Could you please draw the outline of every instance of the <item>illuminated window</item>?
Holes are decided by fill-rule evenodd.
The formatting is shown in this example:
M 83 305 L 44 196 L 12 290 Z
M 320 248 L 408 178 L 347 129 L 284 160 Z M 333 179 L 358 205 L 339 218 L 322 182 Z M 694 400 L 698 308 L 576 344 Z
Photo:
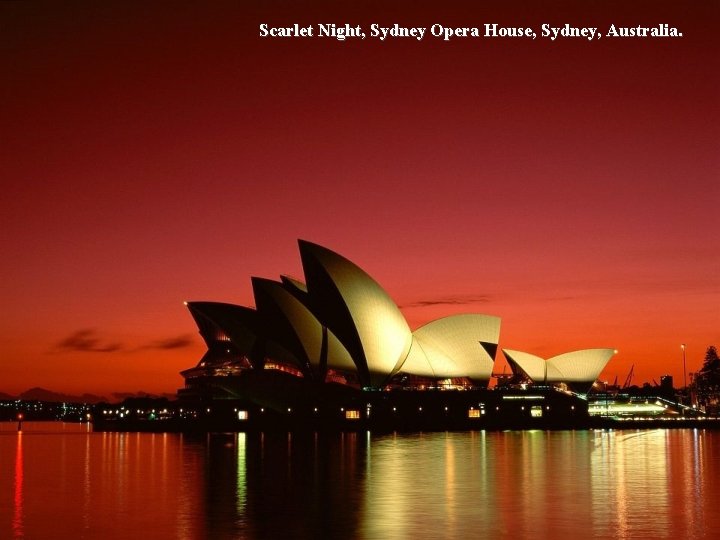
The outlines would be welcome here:
M 248 411 L 241 410 L 237 412 L 237 416 L 238 420 L 247 420 L 248 418 Z
M 358 410 L 348 410 L 346 411 L 345 412 L 345 418 L 348 419 L 360 419 L 360 411 Z
M 303 373 L 298 369 L 294 367 L 287 364 L 272 361 L 269 360 L 264 363 L 263 369 L 268 370 L 275 370 L 290 374 L 300 378 L 304 377 Z
M 531 416 L 534 417 L 542 417 L 543 413 L 542 408 L 541 406 L 535 406 L 531 407 Z
M 480 418 L 480 410 L 478 409 L 469 409 L 468 412 L 468 417 L 471 418 Z

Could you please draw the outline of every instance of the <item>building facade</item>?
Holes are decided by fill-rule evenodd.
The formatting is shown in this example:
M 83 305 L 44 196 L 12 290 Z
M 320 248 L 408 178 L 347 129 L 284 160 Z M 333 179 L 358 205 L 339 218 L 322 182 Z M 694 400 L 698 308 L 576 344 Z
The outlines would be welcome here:
M 194 367 L 182 372 L 186 386 L 177 393 L 185 402 L 233 401 L 257 411 L 287 412 L 302 406 L 312 412 L 329 405 L 338 413 L 350 406 L 363 418 L 372 416 L 372 410 L 386 409 L 385 414 L 397 413 L 397 401 L 413 402 L 403 408 L 417 412 L 424 401 L 445 413 L 451 400 L 466 418 L 488 414 L 487 403 L 521 403 L 523 398 L 487 397 L 500 337 L 500 317 L 483 314 L 459 314 L 438 319 L 412 331 L 397 305 L 380 285 L 356 264 L 323 246 L 302 240 L 298 241 L 305 281 L 283 276 L 276 280 L 252 278 L 255 308 L 216 302 L 186 302 L 208 350 Z M 519 380 L 539 388 L 586 393 L 615 351 L 611 349 L 592 349 L 568 353 L 548 360 L 527 353 L 506 349 L 502 350 Z M 448 392 L 484 392 L 485 396 L 456 394 L 453 398 Z M 527 407 L 527 416 L 550 410 Z M 566 409 L 576 410 L 572 402 Z

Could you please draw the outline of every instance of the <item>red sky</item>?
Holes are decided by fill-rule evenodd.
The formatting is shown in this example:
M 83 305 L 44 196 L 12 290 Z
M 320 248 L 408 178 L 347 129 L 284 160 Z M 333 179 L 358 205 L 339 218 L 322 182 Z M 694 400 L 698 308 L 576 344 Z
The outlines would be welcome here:
M 182 300 L 252 303 L 250 276 L 302 275 L 295 239 L 302 238 L 323 244 L 359 264 L 381 283 L 402 308 L 413 328 L 438 316 L 461 312 L 482 312 L 502 316 L 501 346 L 549 356 L 580 348 L 609 347 L 620 349 L 602 376 L 623 381 L 632 364 L 638 384 L 667 373 L 682 381 L 681 343 L 688 343 L 688 373 L 699 369 L 707 345 L 720 345 L 720 237 L 718 233 L 720 128 L 717 2 L 560 1 L 522 4 L 506 2 L 304 3 L 231 2 L 207 4 L 98 2 L 0 4 L 1 127 L 0 268 L 0 391 L 16 393 L 37 385 L 64 392 L 173 391 L 183 383 L 178 371 L 194 365 L 205 349 Z M 525 25 L 628 26 L 668 23 L 684 33 L 680 39 L 522 40 L 402 40 L 260 39 L 257 26 L 295 24 L 406 25 Z

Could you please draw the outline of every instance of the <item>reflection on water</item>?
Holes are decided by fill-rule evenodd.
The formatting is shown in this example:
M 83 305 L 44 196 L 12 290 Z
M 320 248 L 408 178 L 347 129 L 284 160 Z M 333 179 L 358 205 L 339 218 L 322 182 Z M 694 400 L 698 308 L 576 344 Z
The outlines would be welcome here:
M 375 435 L 368 433 L 322 434 L 216 434 L 193 436 L 173 434 L 92 433 L 82 424 L 26 424 L 22 433 L 0 424 L 0 538 L 127 538 L 135 535 L 152 538 L 467 538 L 479 536 L 551 538 L 581 534 L 589 538 L 715 538 L 720 536 L 720 432 L 695 430 L 539 432 L 461 432 Z
M 23 461 L 22 438 L 22 433 L 17 433 L 17 439 L 15 461 L 14 488 L 14 498 L 12 526 L 13 536 L 20 539 L 24 536 L 23 529 L 23 511 L 22 507 L 23 501 Z
M 646 432 L 615 432 L 598 434 L 593 454 L 593 469 L 604 473 L 593 477 L 592 491 L 594 496 L 593 515 L 597 524 L 612 523 L 619 537 L 626 538 L 634 537 L 638 531 L 645 531 L 661 538 L 675 536 L 674 530 L 685 536 L 718 536 L 718 520 L 711 509 L 717 505 L 720 495 L 715 478 L 718 474 L 718 433 L 694 430 L 676 432 L 659 430 Z

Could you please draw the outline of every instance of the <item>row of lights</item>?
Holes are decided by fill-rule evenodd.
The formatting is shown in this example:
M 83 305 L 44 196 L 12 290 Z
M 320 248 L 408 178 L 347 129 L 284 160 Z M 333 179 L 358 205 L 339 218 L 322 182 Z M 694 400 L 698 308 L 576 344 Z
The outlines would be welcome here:
M 484 405 L 477 409 L 472 406 L 468 409 L 469 411 L 478 410 L 482 414 L 486 413 Z M 341 412 L 353 411 L 356 409 L 346 409 L 342 407 L 338 410 Z M 312 411 L 316 413 L 320 411 L 318 407 L 314 407 Z M 423 407 L 418 405 L 418 412 L 423 412 Z M 449 411 L 449 407 L 444 405 L 444 411 L 447 412 Z M 291 413 L 292 412 L 292 408 L 288 407 L 286 412 Z M 397 412 L 397 406 L 392 407 L 393 412 Z M 368 414 L 372 405 L 368 405 L 367 408 Z M 499 412 L 500 407 L 496 405 L 495 410 Z M 549 411 L 551 407 L 548 405 L 544 408 Z M 569 409 L 574 410 L 576 406 L 572 405 Z M 521 406 L 521 410 L 525 410 L 525 406 Z M 264 409 L 260 409 L 260 412 L 264 412 Z M 234 412 L 238 412 L 237 407 Z M 207 412 L 210 412 L 209 408 Z
M 720 418 L 716 417 L 708 417 L 704 416 L 696 417 L 687 417 L 683 416 L 679 417 L 654 417 L 644 416 L 642 417 L 636 416 L 632 417 L 617 417 L 616 419 L 619 421 L 670 421 L 668 422 L 677 421 L 693 421 L 697 422 L 712 421 L 716 421 L 720 420 Z
M 481 414 L 486 414 L 484 404 L 478 404 L 478 410 L 472 405 L 468 410 L 468 417 L 477 417 Z M 118 414 L 122 418 L 127 415 L 132 411 L 123 407 L 115 410 L 103 410 L 103 414 Z M 234 408 L 234 412 L 237 414 L 239 419 L 243 420 L 247 419 L 247 411 L 241 410 Z M 191 414 L 196 417 L 197 413 L 193 410 L 186 411 L 180 407 L 179 412 L 181 416 L 185 414 Z M 350 411 L 357 412 L 353 409 L 346 410 L 344 407 L 340 407 L 340 413 L 346 413 Z M 168 414 L 168 408 L 160 410 L 160 414 Z M 372 405 L 368 403 L 366 412 L 368 416 Z M 291 407 L 287 407 L 287 413 L 291 414 L 293 410 Z M 144 414 L 143 410 L 137 409 L 136 414 Z M 315 413 L 319 412 L 319 408 L 314 406 L 313 410 Z M 418 412 L 422 412 L 424 407 L 418 406 Z M 449 407 L 444 405 L 444 411 L 448 413 Z M 264 408 L 259 408 L 260 414 L 265 412 Z M 397 407 L 393 406 L 392 411 L 397 413 Z M 206 409 L 206 413 L 211 413 L 211 408 Z M 149 412 L 155 414 L 157 410 L 153 409 Z M 495 410 L 499 411 L 500 407 L 496 405 Z M 576 406 L 572 405 L 570 410 L 574 410 Z M 521 410 L 525 410 L 525 406 L 521 406 Z M 545 409 L 550 410 L 549 404 Z M 479 411 L 476 413 L 473 411 Z
M 104 409 L 102 413 L 106 415 L 109 414 L 129 414 L 132 412 L 130 409 L 126 409 L 124 407 L 115 410 L 109 409 L 110 410 Z M 136 414 L 145 414 L 146 411 L 140 409 L 136 409 Z M 167 408 L 160 410 L 160 414 L 168 414 L 168 409 Z M 156 414 L 156 409 L 152 409 L 149 413 Z M 183 409 L 180 409 L 179 412 L 183 413 Z M 210 410 L 208 408 L 208 413 Z

